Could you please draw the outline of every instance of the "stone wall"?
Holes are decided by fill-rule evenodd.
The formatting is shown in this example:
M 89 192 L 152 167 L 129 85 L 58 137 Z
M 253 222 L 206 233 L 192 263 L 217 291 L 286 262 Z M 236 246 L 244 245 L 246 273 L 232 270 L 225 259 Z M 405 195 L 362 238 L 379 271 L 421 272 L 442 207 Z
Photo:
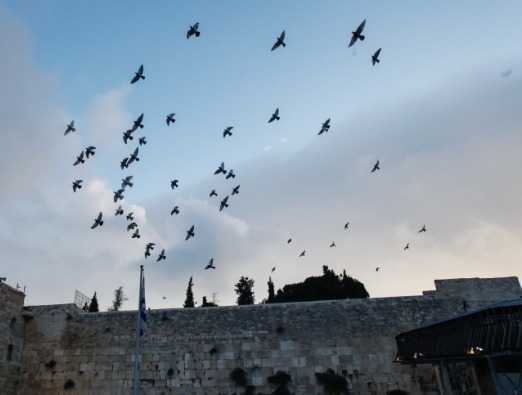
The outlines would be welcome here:
M 24 329 L 23 325 L 22 312 L 24 301 L 24 294 L 4 283 L 0 283 L 0 394 L 13 395 L 16 393 L 16 387 L 21 377 L 22 355 L 24 340 Z
M 275 389 L 266 379 L 280 369 L 291 376 L 290 391 L 295 394 L 312 395 L 326 393 L 316 380 L 315 373 L 331 369 L 345 378 L 353 394 L 381 395 L 392 389 L 403 389 L 414 395 L 438 393 L 431 368 L 414 368 L 393 363 L 396 351 L 395 336 L 400 333 L 437 320 L 453 317 L 464 312 L 464 299 L 458 294 L 438 294 L 438 288 L 428 296 L 384 298 L 208 308 L 151 310 L 148 315 L 148 326 L 143 342 L 141 378 L 142 394 L 210 395 L 271 394 Z M 72 305 L 32 306 L 27 311 L 33 317 L 26 320 L 22 376 L 17 394 L 82 394 L 130 394 L 132 386 L 132 369 L 134 358 L 136 312 L 85 313 Z M 230 380 L 230 373 L 235 368 L 242 368 L 248 375 L 248 384 L 255 387 L 250 393 Z M 512 287 L 499 293 L 488 292 L 489 304 L 505 299 L 504 294 L 522 294 L 518 281 L 510 281 Z M 464 289 L 461 285 L 454 290 Z

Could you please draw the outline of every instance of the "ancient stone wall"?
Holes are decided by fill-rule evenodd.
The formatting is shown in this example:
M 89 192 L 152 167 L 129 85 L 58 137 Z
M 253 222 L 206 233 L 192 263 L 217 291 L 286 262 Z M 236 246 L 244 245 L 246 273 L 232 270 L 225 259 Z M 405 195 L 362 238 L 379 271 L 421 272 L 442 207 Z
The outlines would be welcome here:
M 387 391 L 400 388 L 414 395 L 437 393 L 434 375 L 429 367 L 415 368 L 393 363 L 396 351 L 395 336 L 400 333 L 437 320 L 454 317 L 464 312 L 464 300 L 458 293 L 437 295 L 438 289 L 429 296 L 420 296 L 227 307 L 153 310 L 148 313 L 148 327 L 144 336 L 141 363 L 142 394 L 210 395 L 271 394 L 276 388 L 266 380 L 280 369 L 291 376 L 290 393 L 307 395 L 324 394 L 324 388 L 318 384 L 315 374 L 330 369 L 346 379 L 353 394 L 384 395 Z M 33 317 L 26 320 L 22 376 L 18 394 L 26 395 L 33 394 L 130 394 L 132 386 L 132 369 L 134 358 L 136 312 L 84 313 L 73 305 L 32 306 L 27 310 Z M 247 383 L 252 389 L 236 385 L 229 377 L 234 368 L 242 368 L 247 374 Z M 489 304 L 503 300 L 505 295 L 522 291 L 516 280 L 511 287 L 498 294 L 488 292 Z
M 24 339 L 24 331 L 22 315 L 22 310 L 24 302 L 24 294 L 4 283 L 0 283 L 0 394 L 13 395 L 16 393 L 16 387 L 21 377 L 22 355 Z

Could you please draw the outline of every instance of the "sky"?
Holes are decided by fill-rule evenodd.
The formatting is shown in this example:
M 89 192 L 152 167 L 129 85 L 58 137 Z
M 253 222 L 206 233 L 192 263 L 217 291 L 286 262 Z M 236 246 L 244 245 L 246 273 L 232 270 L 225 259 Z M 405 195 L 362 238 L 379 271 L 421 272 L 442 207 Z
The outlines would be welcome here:
M 323 264 L 362 280 L 372 297 L 418 294 L 433 287 L 433 279 L 522 275 L 522 218 L 520 200 L 522 74 L 520 1 L 504 1 L 502 7 L 487 1 L 392 2 L 317 1 L 283 2 L 276 1 L 108 2 L 72 3 L 60 0 L 44 2 L 0 1 L 0 71 L 2 90 L 0 101 L 2 152 L 0 158 L 0 276 L 7 276 L 9 284 L 26 286 L 26 304 L 71 303 L 75 288 L 90 296 L 96 291 L 103 310 L 110 306 L 114 289 L 122 285 L 129 298 L 123 308 L 132 309 L 137 303 L 139 265 L 145 265 L 147 302 L 151 308 L 182 306 L 189 277 L 193 275 L 195 300 L 214 295 L 222 306 L 235 303 L 234 285 L 242 274 L 254 278 L 256 301 L 265 299 L 269 274 L 278 288 L 320 273 Z M 113 193 L 125 175 L 134 175 L 135 186 L 125 192 L 124 210 L 134 212 L 143 238 L 131 241 L 124 218 L 114 216 Z M 122 172 L 118 163 L 136 147 L 135 140 L 125 146 L 121 134 L 144 112 L 144 128 L 137 132 L 149 141 L 140 151 L 141 160 Z M 80 166 L 71 166 L 77 154 L 88 145 L 97 146 L 96 156 Z M 365 40 L 348 49 L 349 34 L 366 18 Z M 238 175 L 233 181 L 212 174 L 222 161 Z M 239 183 L 240 194 L 230 199 L 230 207 L 219 213 L 217 204 Z M 133 85 L 128 82 L 139 65 L 144 64 L 146 79 Z M 282 29 L 286 31 L 286 48 L 269 51 Z M 199 21 L 201 37 L 186 40 L 186 30 Z M 89 229 L 99 210 L 105 214 L 105 224 L 96 230 Z M 317 133 L 325 119 L 332 118 L 330 131 L 318 137 Z M 145 243 L 157 243 L 152 258 L 144 259 Z M 194 223 L 197 237 L 185 243 L 185 231 Z M 78 132 L 63 136 L 66 124 L 74 119 Z M 85 180 L 83 190 L 73 193 L 71 183 L 78 178 Z M 268 125 L 267 121 L 276 107 L 280 109 L 281 120 Z M 370 56 L 381 47 L 381 63 L 372 67 Z M 176 124 L 167 127 L 164 116 L 176 112 Z M 155 257 L 164 247 L 168 259 L 156 264 Z M 222 139 L 222 130 L 233 125 L 232 137 Z M 217 270 L 202 270 L 212 256 Z M 180 180 L 180 189 L 170 190 L 170 179 Z M 380 160 L 381 171 L 369 173 L 376 160 Z M 168 215 L 175 204 L 181 208 L 178 216 Z M 218 199 L 207 197 L 212 188 L 219 193 Z M 424 223 L 429 231 L 419 235 L 417 231 Z

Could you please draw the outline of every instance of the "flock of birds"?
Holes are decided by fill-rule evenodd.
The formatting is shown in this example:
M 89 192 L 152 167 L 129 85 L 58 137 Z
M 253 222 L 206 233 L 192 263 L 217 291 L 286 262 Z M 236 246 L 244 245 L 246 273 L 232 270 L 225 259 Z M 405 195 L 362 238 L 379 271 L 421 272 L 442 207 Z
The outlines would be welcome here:
M 139 147 L 147 145 L 146 136 L 141 136 L 138 140 L 138 146 L 127 156 L 121 160 L 120 165 L 121 170 L 127 169 L 135 162 L 139 162 Z M 132 127 L 123 133 L 123 141 L 125 145 L 134 140 L 133 134 L 143 127 L 144 114 L 142 113 L 133 123 Z M 124 194 L 127 188 L 133 188 L 133 176 L 129 175 L 122 179 L 120 188 L 114 192 L 114 203 L 124 199 Z M 133 211 L 126 214 L 127 232 L 132 232 L 131 239 L 140 239 L 139 225 L 134 221 Z M 365 41 L 364 31 L 366 20 L 363 20 L 352 34 L 348 47 L 352 47 L 358 41 Z M 74 162 L 73 166 L 84 164 L 86 160 L 95 155 L 96 147 L 88 146 L 79 154 Z M 213 175 L 223 175 L 227 181 L 236 177 L 233 169 L 227 169 L 222 161 L 215 171 Z M 233 196 L 239 194 L 240 184 L 232 188 L 230 195 L 226 195 L 219 203 L 219 212 L 229 207 L 229 199 Z M 140 81 L 146 79 L 144 67 L 142 64 L 130 79 L 130 84 L 135 84 Z M 284 29 L 271 48 L 272 51 L 285 46 L 286 33 Z M 200 36 L 199 23 L 190 26 L 186 34 L 187 39 Z M 321 135 L 328 132 L 331 126 L 331 119 L 327 118 L 322 124 L 317 134 Z M 104 224 L 103 213 L 99 212 L 92 225 L 91 230 L 100 227 Z M 380 56 L 382 48 L 378 48 L 371 57 L 371 62 L 373 66 L 380 63 Z M 144 258 L 150 257 L 156 243 L 148 242 L 145 246 Z M 280 120 L 280 111 L 277 107 L 269 118 L 268 124 Z M 194 223 L 186 232 L 185 241 L 195 237 L 196 227 Z M 165 116 L 166 125 L 170 126 L 176 122 L 176 113 L 171 113 Z M 83 180 L 77 179 L 72 182 L 73 193 L 81 189 Z M 232 137 L 233 126 L 228 126 L 223 130 L 222 138 Z M 74 120 L 67 125 L 64 136 L 72 132 L 76 132 Z M 159 262 L 166 259 L 165 249 L 162 249 L 155 260 Z M 209 263 L 205 266 L 204 270 L 217 269 L 214 265 L 214 258 L 210 258 Z M 174 179 L 169 183 L 172 190 L 179 188 L 179 179 Z M 115 211 L 114 216 L 123 216 L 125 212 L 120 204 Z M 380 169 L 380 162 L 378 159 L 369 172 L 374 173 Z M 170 212 L 171 216 L 180 214 L 180 208 L 176 204 Z M 217 190 L 213 189 L 209 194 L 209 198 L 218 197 Z M 424 224 L 417 233 L 427 232 L 427 228 Z M 350 228 L 350 222 L 346 222 L 344 226 L 345 232 Z M 410 250 L 410 243 L 407 243 L 402 250 Z M 302 250 L 298 257 L 304 257 L 307 250 Z M 336 247 L 335 241 L 331 241 L 330 248 Z M 287 244 L 292 243 L 292 238 L 288 238 Z M 274 272 L 276 268 L 274 266 L 271 271 Z M 376 272 L 381 268 L 376 267 Z

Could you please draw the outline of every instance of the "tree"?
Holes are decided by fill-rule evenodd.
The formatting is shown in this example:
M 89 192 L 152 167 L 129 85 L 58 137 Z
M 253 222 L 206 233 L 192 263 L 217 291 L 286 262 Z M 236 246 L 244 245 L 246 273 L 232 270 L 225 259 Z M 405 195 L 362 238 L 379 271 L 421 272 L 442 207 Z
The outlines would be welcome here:
M 89 310 L 89 303 L 87 302 L 86 301 L 82 309 L 83 311 L 88 312 Z
M 254 280 L 244 276 L 242 276 L 239 281 L 235 286 L 235 291 L 238 296 L 237 301 L 237 305 L 247 305 L 254 304 L 254 291 L 253 293 Z
M 195 306 L 194 299 L 193 291 L 192 290 L 193 284 L 192 275 L 189 280 L 189 281 L 186 292 L 186 298 L 183 307 L 186 308 L 190 308 Z
M 89 312 L 99 312 L 98 302 L 97 300 L 97 296 L 96 292 L 95 292 L 91 300 L 89 307 Z
M 216 304 L 212 302 L 208 302 L 206 296 L 203 296 L 202 301 L 201 307 L 217 307 L 217 304 Z
M 266 303 L 272 303 L 275 298 L 275 295 L 274 284 L 270 276 L 269 279 L 267 283 L 268 287 L 268 298 L 266 301 Z
M 119 311 L 124 301 L 128 300 L 123 291 L 123 287 L 121 286 L 114 291 L 114 298 L 113 302 L 112 307 L 109 308 L 109 311 Z

